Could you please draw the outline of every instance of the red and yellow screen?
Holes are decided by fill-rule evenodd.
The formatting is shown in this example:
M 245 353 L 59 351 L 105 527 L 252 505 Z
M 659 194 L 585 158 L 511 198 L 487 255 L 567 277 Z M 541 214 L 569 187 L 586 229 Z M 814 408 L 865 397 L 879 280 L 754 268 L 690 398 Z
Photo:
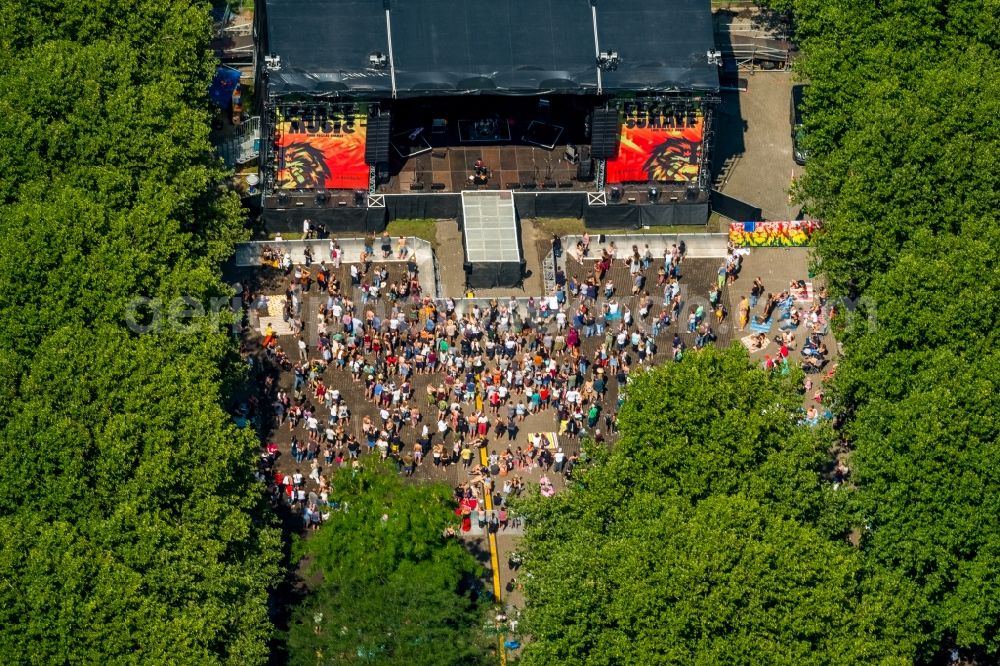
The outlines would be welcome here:
M 277 134 L 278 158 L 277 186 L 282 189 L 368 189 L 369 166 L 365 163 L 366 119 L 363 115 L 352 118 L 333 118 L 318 122 L 295 122 L 287 120 L 281 122 Z
M 606 181 L 613 183 L 658 181 L 663 182 L 695 182 L 698 178 L 702 148 L 704 121 L 702 117 L 698 117 L 693 127 L 678 128 L 672 127 L 651 127 L 643 123 L 627 122 L 621 126 L 620 145 L 617 157 L 607 161 Z

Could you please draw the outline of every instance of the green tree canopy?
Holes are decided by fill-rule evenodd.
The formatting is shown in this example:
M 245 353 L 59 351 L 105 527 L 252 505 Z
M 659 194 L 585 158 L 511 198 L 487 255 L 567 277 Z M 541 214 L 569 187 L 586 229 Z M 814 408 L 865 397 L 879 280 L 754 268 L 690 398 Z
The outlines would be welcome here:
M 817 255 L 835 291 L 862 296 L 863 312 L 842 334 L 845 351 L 831 393 L 845 421 L 844 434 L 855 449 L 850 462 L 857 487 L 851 506 L 863 525 L 861 552 L 869 579 L 895 580 L 907 600 L 902 612 L 915 623 L 916 658 L 923 663 L 945 658 L 952 649 L 983 664 L 997 661 L 1000 618 L 996 585 L 1000 536 L 994 510 L 1000 493 L 996 456 L 997 296 L 997 156 L 1000 152 L 1000 71 L 995 55 L 1000 44 L 1000 17 L 996 2 L 980 3 L 969 0 L 857 3 L 840 0 L 791 0 L 804 57 L 795 65 L 810 82 L 806 98 L 811 160 L 799 191 L 812 212 L 825 219 L 825 232 L 817 240 Z
M 361 471 L 341 470 L 333 478 L 334 495 L 341 504 L 317 533 L 300 543 L 299 554 L 307 559 L 309 572 L 322 578 L 295 612 L 289 635 L 290 661 L 295 664 L 421 664 L 436 665 L 488 663 L 488 653 L 479 630 L 482 620 L 475 581 L 482 573 L 482 568 L 461 542 L 444 536 L 445 528 L 456 521 L 449 489 L 442 485 L 418 485 L 406 482 L 386 466 Z
M 800 191 L 811 212 L 824 220 L 826 232 L 817 240 L 827 278 L 840 290 L 864 289 L 875 276 L 889 268 L 911 235 L 921 229 L 957 233 L 968 219 L 996 218 L 995 193 L 1000 187 L 1000 170 L 997 166 L 1000 143 L 996 120 L 1000 107 L 1000 66 L 994 56 L 1000 44 L 996 6 L 989 7 L 973 0 L 858 3 L 847 0 L 794 0 L 796 34 L 804 56 L 795 64 L 799 73 L 810 82 L 805 98 L 810 160 Z
M 0 314 L 0 441 L 6 453 L 0 467 L 0 617 L 0 652 L 6 663 L 263 663 L 268 657 L 267 589 L 276 575 L 280 544 L 261 507 L 261 487 L 253 477 L 257 442 L 251 433 L 235 429 L 225 409 L 227 387 L 244 379 L 232 339 L 216 325 L 202 324 L 186 334 L 168 328 L 141 335 L 127 326 L 127 308 L 132 299 L 189 296 L 206 306 L 210 297 L 226 294 L 218 266 L 244 232 L 237 199 L 221 189 L 226 174 L 211 152 L 206 94 L 215 63 L 207 47 L 211 28 L 207 3 L 182 0 L 130 3 L 105 0 L 0 3 Z
M 839 520 L 830 488 L 821 484 L 820 467 L 831 440 L 828 432 L 799 426 L 801 400 L 790 378 L 773 378 L 754 366 L 741 346 L 722 351 L 708 348 L 674 364 L 634 376 L 620 418 L 621 438 L 611 453 L 590 449 L 595 455 L 568 490 L 551 498 L 534 497 L 522 503 L 528 526 L 524 544 L 525 628 L 532 637 L 524 651 L 525 664 L 705 663 L 709 664 L 905 662 L 913 646 L 883 582 L 864 578 L 861 559 L 845 540 L 830 538 Z

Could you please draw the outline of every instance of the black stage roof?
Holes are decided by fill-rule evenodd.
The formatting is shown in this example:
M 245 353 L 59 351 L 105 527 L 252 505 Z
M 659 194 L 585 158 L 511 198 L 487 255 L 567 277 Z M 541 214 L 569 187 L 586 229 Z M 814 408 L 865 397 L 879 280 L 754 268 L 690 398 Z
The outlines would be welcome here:
M 459 94 L 536 94 L 554 92 L 586 94 L 607 93 L 634 91 L 718 91 L 718 67 L 708 63 L 707 52 L 714 48 L 710 0 L 597 0 L 592 7 L 590 0 L 491 0 L 475 3 L 464 0 L 266 0 L 266 53 L 280 57 L 280 69 L 270 73 L 270 90 L 276 94 L 303 93 L 313 95 L 378 97 Z M 598 71 L 597 51 L 616 51 L 621 59 L 615 71 Z M 379 70 L 370 66 L 368 57 L 375 52 L 390 56 L 391 65 Z

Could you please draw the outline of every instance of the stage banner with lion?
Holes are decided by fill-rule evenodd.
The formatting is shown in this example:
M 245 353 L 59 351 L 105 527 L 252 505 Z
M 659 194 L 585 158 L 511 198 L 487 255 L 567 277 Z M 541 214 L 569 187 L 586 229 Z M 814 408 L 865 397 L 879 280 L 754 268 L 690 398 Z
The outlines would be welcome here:
M 608 160 L 606 176 L 608 183 L 619 183 L 657 181 L 662 182 L 697 182 L 699 173 L 704 129 L 704 118 L 698 117 L 692 127 L 675 127 L 665 126 L 657 119 L 637 121 L 631 117 L 621 126 L 619 151 L 616 158 Z
M 729 227 L 729 239 L 736 247 L 798 247 L 808 245 L 813 234 L 821 228 L 821 222 L 814 220 L 794 221 L 756 222 L 731 223 Z
M 276 139 L 278 158 L 277 186 L 281 189 L 323 190 L 348 189 L 368 189 L 369 168 L 365 161 L 366 129 L 366 118 L 362 116 L 350 117 L 326 118 L 316 121 L 287 119 L 280 121 Z

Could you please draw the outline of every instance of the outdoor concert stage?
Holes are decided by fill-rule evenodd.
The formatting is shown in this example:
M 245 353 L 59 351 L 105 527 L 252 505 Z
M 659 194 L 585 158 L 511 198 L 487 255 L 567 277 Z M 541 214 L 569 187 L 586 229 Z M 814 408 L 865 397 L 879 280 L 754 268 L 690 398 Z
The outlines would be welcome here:
M 458 0 L 383 0 L 267 0 L 260 17 L 262 128 L 260 201 L 265 224 L 273 230 L 299 230 L 304 219 L 325 223 L 332 229 L 379 230 L 392 218 L 461 217 L 461 192 L 508 191 L 521 217 L 582 217 L 588 226 L 603 227 L 705 223 L 709 213 L 709 156 L 719 84 L 709 0 L 674 0 L 644 5 L 598 0 L 502 0 L 474 6 Z

